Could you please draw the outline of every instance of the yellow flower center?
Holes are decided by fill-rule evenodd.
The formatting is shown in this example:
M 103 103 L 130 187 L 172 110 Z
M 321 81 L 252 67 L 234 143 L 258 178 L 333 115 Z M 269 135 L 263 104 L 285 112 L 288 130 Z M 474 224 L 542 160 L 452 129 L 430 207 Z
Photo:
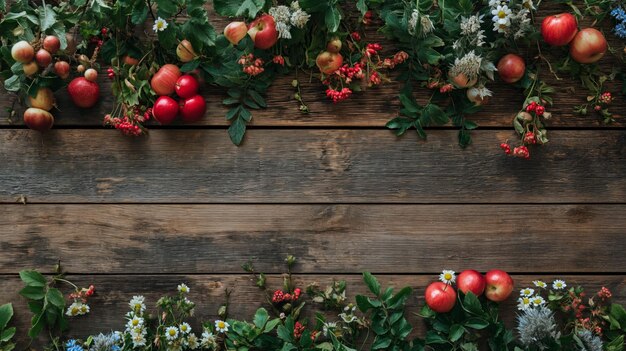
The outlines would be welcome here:
M 138 310 L 142 309 L 141 308 L 141 304 L 137 303 L 135 305 L 135 309 Z
M 187 328 L 184 324 L 182 327 L 181 325 L 181 330 L 184 331 L 188 330 L 187 329 Z
M 172 336 L 174 336 L 176 334 L 176 330 L 172 329 L 169 330 L 169 335 Z
M 79 312 L 79 308 L 77 307 L 73 307 L 71 311 L 72 316 L 73 315 L 75 315 Z
M 525 297 L 526 298 L 522 298 L 524 299 L 522 300 L 524 304 L 528 304 L 530 303 L 530 299 Z
M 450 280 L 452 279 L 452 275 L 449 273 L 445 273 L 444 275 L 444 279 L 446 280 Z
M 223 321 L 219 321 L 221 322 L 218 322 L 218 328 L 223 329 L 225 328 L 225 323 Z
M 498 17 L 500 18 L 504 18 L 506 17 L 506 13 L 505 12 L 501 10 L 501 11 L 498 12 Z
M 133 327 L 134 326 L 137 326 L 139 324 L 139 320 L 134 319 L 132 322 Z

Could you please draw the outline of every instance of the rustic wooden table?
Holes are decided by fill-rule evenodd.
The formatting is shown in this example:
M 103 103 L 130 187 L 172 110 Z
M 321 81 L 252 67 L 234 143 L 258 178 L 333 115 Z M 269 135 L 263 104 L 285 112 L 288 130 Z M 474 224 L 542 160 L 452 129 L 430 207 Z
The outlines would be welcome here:
M 618 122 L 606 126 L 594 117 L 574 115 L 571 107 L 584 101 L 585 94 L 575 81 L 560 82 L 549 127 L 551 143 L 534 151 L 530 161 L 504 157 L 497 144 L 515 137 L 510 123 L 523 98 L 513 87 L 497 86 L 491 105 L 473 119 L 482 127 L 473 133 L 475 143 L 464 151 L 457 146 L 457 132 L 451 126 L 430 130 L 428 142 L 419 141 L 414 133 L 398 139 L 383 126 L 398 111 L 397 85 L 361 94 L 338 106 L 327 102 L 318 83 L 303 81 L 303 94 L 312 112 L 307 115 L 298 113 L 289 76 L 273 86 L 267 102 L 272 108 L 256 113 L 243 147 L 233 146 L 228 139 L 219 91 L 207 90 L 208 115 L 199 125 L 152 128 L 149 137 L 132 139 L 101 127 L 101 118 L 112 105 L 108 98 L 88 112 L 72 108 L 65 94 L 60 94 L 55 129 L 42 135 L 24 128 L 21 122 L 0 118 L 0 275 L 0 302 L 15 302 L 17 326 L 25 327 L 30 317 L 19 295 L 18 271 L 30 267 L 50 273 L 59 258 L 71 277 L 84 284 L 95 283 L 99 293 L 85 322 L 72 324 L 73 336 L 122 327 L 128 299 L 137 294 L 145 294 L 151 304 L 184 281 L 192 288 L 190 298 L 198 304 L 197 319 L 215 318 L 227 288 L 232 290 L 231 314 L 248 318 L 262 301 L 262 295 L 239 266 L 250 258 L 276 287 L 288 253 L 299 258 L 295 271 L 302 284 L 347 279 L 351 296 L 366 291 L 359 278 L 362 271 L 375 272 L 385 284 L 410 285 L 419 293 L 409 303 L 416 310 L 425 286 L 442 268 L 488 270 L 494 267 L 512 272 L 519 288 L 536 279 L 564 278 L 570 285 L 582 284 L 591 289 L 607 285 L 620 303 L 626 303 L 626 104 L 621 97 L 613 108 Z M 505 306 L 509 321 L 514 317 L 513 302 Z M 0 105 L 10 105 L 10 96 L 1 94 Z

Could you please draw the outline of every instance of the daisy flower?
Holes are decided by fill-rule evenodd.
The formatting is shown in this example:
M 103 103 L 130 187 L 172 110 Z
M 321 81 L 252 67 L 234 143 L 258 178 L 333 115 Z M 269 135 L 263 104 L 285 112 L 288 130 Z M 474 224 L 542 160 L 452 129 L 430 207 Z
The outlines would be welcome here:
M 198 348 L 199 344 L 199 342 L 197 336 L 194 334 L 190 334 L 187 338 L 186 343 L 189 348 L 193 350 Z
M 142 327 L 144 323 L 144 319 L 140 317 L 136 316 L 135 316 L 127 322 L 127 329 L 130 330 L 136 329 Z
M 563 280 L 555 280 L 552 284 L 553 289 L 560 290 L 564 289 L 568 286 L 567 285 Z
M 537 307 L 545 304 L 545 301 L 543 297 L 536 295 L 531 300 L 532 304 Z
M 147 341 L 145 337 L 142 333 L 138 333 L 134 334 L 131 334 L 131 339 L 133 343 L 133 347 L 138 348 L 136 347 L 145 346 Z
M 182 334 L 188 334 L 191 330 L 191 328 L 189 324 L 185 322 L 181 324 L 180 323 L 179 329 Z
M 439 277 L 439 280 L 449 285 L 455 282 L 456 278 L 455 272 L 452 270 L 443 270 Z
M 227 332 L 230 325 L 226 322 L 221 320 L 216 320 L 215 323 L 215 327 L 217 332 L 223 333 Z
M 74 301 L 67 309 L 65 314 L 67 315 L 65 316 L 76 316 L 83 315 L 89 312 L 90 310 L 89 306 L 79 301 Z
M 212 348 L 216 346 L 216 339 L 214 334 L 210 332 L 205 330 L 202 334 L 202 338 L 200 342 L 201 346 L 205 348 Z
M 532 303 L 530 298 L 526 296 L 522 297 L 521 296 L 518 300 L 518 304 L 517 306 L 518 310 L 526 310 L 531 307 L 531 305 Z
M 168 23 L 163 19 L 160 17 L 158 17 L 153 26 L 153 30 L 155 33 L 160 31 L 164 31 L 168 27 Z
M 177 290 L 182 293 L 189 293 L 190 289 L 189 288 L 186 284 L 182 283 L 177 286 Z
M 530 288 L 525 288 L 521 290 L 520 291 L 520 295 L 526 297 L 532 296 L 534 293 L 534 289 Z
M 539 280 L 535 280 L 534 282 L 533 280 L 533 284 L 537 287 L 542 288 L 546 288 L 547 286 L 548 285 L 544 282 Z
M 179 332 L 177 328 L 174 326 L 169 326 L 171 327 L 167 327 L 165 331 L 165 335 L 166 339 L 170 341 L 175 340 L 178 336 Z
M 493 15 L 492 20 L 494 23 L 494 31 L 501 32 L 501 33 L 506 32 L 508 28 L 511 24 L 511 19 L 512 13 L 511 9 L 509 9 L 507 5 L 499 5 L 491 11 L 492 15 Z
M 137 313 L 142 313 L 144 312 L 146 308 L 145 304 L 145 300 L 144 296 L 132 296 L 134 297 L 130 300 L 129 305 L 132 310 Z

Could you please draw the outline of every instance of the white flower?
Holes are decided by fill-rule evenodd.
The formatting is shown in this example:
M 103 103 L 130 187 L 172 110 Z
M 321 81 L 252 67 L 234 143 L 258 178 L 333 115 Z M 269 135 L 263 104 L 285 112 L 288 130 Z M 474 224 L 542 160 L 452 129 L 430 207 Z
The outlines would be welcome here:
M 323 332 L 324 336 L 327 336 L 330 330 L 331 333 L 337 326 L 337 324 L 333 322 L 328 322 L 323 324 Z
M 439 280 L 447 284 L 451 284 L 455 282 L 456 278 L 455 272 L 452 270 L 443 270 L 439 277 Z
M 450 70 L 450 76 L 456 76 L 460 74 L 464 74 L 470 79 L 476 78 L 481 68 L 482 62 L 482 58 L 480 55 L 476 55 L 474 51 L 470 51 L 461 58 L 456 58 L 454 64 Z
M 215 323 L 215 327 L 217 332 L 223 333 L 227 332 L 230 325 L 226 322 L 221 320 L 216 320 Z
M 291 10 L 297 11 L 298 10 L 301 8 L 298 1 L 292 1 L 290 5 Z
M 193 350 L 197 348 L 198 348 L 199 344 L 198 339 L 196 335 L 192 333 L 187 338 L 186 343 L 189 348 Z
M 200 342 L 201 346 L 204 348 L 212 348 L 216 346 L 216 339 L 213 333 L 210 332 L 205 330 L 202 334 L 202 338 Z
M 462 35 L 467 36 L 478 32 L 481 28 L 481 24 L 483 23 L 483 19 L 484 15 L 473 15 L 467 18 L 463 17 L 462 18 L 460 26 Z
M 129 303 L 130 308 L 136 313 L 142 313 L 144 312 L 146 308 L 145 304 L 145 300 L 144 296 L 133 296 Z
M 268 10 L 269 14 L 273 17 L 276 22 L 289 23 L 291 14 L 289 7 L 282 5 L 274 7 L 273 7 Z
M 135 316 L 128 321 L 126 326 L 128 331 L 134 330 L 135 329 L 142 328 L 144 324 L 144 319 L 140 317 L 136 316 Z
M 489 2 L 489 6 L 493 8 L 498 6 L 499 5 L 505 4 L 507 2 L 500 0 L 490 0 Z
M 153 31 L 156 32 L 163 31 L 168 28 L 168 23 L 163 19 L 160 17 L 158 17 L 153 26 Z
M 568 286 L 567 285 L 563 280 L 555 280 L 552 284 L 553 289 L 560 290 L 564 289 Z
M 174 326 L 170 326 L 166 328 L 165 332 L 165 336 L 167 340 L 171 341 L 177 339 L 179 333 L 178 329 Z
M 182 283 L 177 286 L 177 290 L 182 293 L 189 293 L 190 289 L 189 288 L 186 284 Z
M 494 23 L 494 31 L 497 31 L 503 33 L 507 31 L 511 24 L 511 17 L 512 13 L 511 9 L 509 9 L 507 5 L 499 5 L 495 8 L 491 12 L 493 16 L 492 20 Z
M 525 310 L 531 307 L 532 302 L 531 301 L 529 297 L 523 296 L 525 297 L 520 297 L 518 300 L 518 304 L 517 306 L 518 310 Z
M 408 22 L 408 30 L 409 34 L 414 35 L 417 28 L 417 24 L 420 16 L 419 12 L 416 8 L 411 14 L 411 17 Z
M 525 8 L 531 10 L 535 9 L 535 7 L 533 3 L 533 0 L 523 0 L 522 5 Z
M 428 17 L 430 16 L 423 16 L 420 18 L 420 22 L 422 31 L 422 36 L 424 37 L 431 33 L 435 29 L 432 20 Z
M 147 341 L 144 334 L 142 333 L 137 333 L 135 334 L 131 334 L 131 339 L 133 343 L 133 347 L 136 348 L 141 346 L 145 346 Z
M 182 334 L 187 334 L 191 331 L 191 327 L 188 323 L 184 322 L 183 323 L 179 325 L 179 329 Z
M 530 288 L 525 288 L 520 291 L 520 295 L 525 297 L 529 297 L 533 295 L 534 293 L 534 289 Z
M 291 27 L 285 23 L 283 22 L 276 22 L 276 28 L 279 34 L 278 38 L 283 39 L 291 39 L 291 35 L 290 31 Z
M 535 280 L 534 282 L 533 280 L 533 284 L 537 287 L 542 288 L 546 288 L 547 286 L 548 285 L 544 282 L 539 280 Z
M 80 301 L 74 301 L 67 309 L 65 314 L 68 316 L 77 316 L 86 314 L 90 311 L 90 307 L 86 304 L 84 304 Z
M 538 295 L 537 295 L 533 297 L 532 297 L 531 301 L 533 305 L 537 307 L 545 304 L 545 302 L 544 298 Z
M 292 25 L 298 28 L 304 28 L 305 26 L 308 22 L 310 18 L 310 15 L 306 12 L 302 10 L 298 9 L 291 14 L 290 21 Z
M 483 85 L 479 85 L 481 86 L 472 87 L 471 89 L 474 89 L 479 97 L 482 99 L 493 96 L 493 92 L 487 88 Z

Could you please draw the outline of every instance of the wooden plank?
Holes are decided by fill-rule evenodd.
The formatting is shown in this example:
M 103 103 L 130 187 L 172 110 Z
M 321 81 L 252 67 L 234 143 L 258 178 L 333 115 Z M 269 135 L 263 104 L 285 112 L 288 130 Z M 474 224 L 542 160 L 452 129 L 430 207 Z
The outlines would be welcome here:
M 252 130 L 243 147 L 234 147 L 223 130 L 189 131 L 154 131 L 149 138 L 130 139 L 119 137 L 115 131 L 87 130 L 56 130 L 43 135 L 29 130 L 0 130 L 0 158 L 4 164 L 0 171 L 0 202 L 14 203 L 24 196 L 31 202 L 84 202 L 239 203 L 341 203 L 348 202 L 371 203 L 567 203 L 586 202 L 623 203 L 626 196 L 625 174 L 626 134 L 616 131 L 556 131 L 550 134 L 551 144 L 533 149 L 532 159 L 528 161 L 504 156 L 498 147 L 499 143 L 514 136 L 510 131 L 476 131 L 474 144 L 466 150 L 458 148 L 456 131 L 431 131 L 428 142 L 418 142 L 414 132 L 399 140 L 388 131 L 366 130 Z
M 269 273 L 284 272 L 284 258 L 291 253 L 298 257 L 297 273 L 358 273 L 365 271 L 380 273 L 412 273 L 437 272 L 443 267 L 471 267 L 485 272 L 496 262 L 499 268 L 512 272 L 565 273 L 623 272 L 626 265 L 624 236 L 626 205 L 278 205 L 5 205 L 0 208 L 3 218 L 0 227 L 0 273 L 12 273 L 31 267 L 49 273 L 60 259 L 68 272 L 85 274 L 139 272 L 144 273 L 241 273 L 240 264 L 252 258 L 258 270 Z M 564 243 L 580 243 L 563 250 Z
M 74 337 L 85 337 L 91 334 L 122 329 L 125 323 L 124 316 L 128 307 L 127 303 L 133 295 L 144 294 L 149 311 L 155 311 L 156 300 L 161 296 L 175 294 L 177 283 L 186 282 L 191 288 L 189 299 L 197 304 L 195 316 L 191 321 L 192 330 L 197 332 L 200 328 L 200 321 L 212 321 L 217 318 L 217 310 L 224 301 L 226 289 L 232 290 L 230 316 L 234 318 L 250 320 L 255 310 L 261 306 L 268 308 L 262 292 L 254 285 L 249 276 L 233 275 L 188 275 L 184 276 L 159 275 L 155 276 L 83 276 L 70 278 L 80 285 L 95 284 L 97 291 L 90 304 L 91 311 L 89 315 L 72 320 L 70 324 L 70 335 Z M 622 304 L 626 303 L 626 275 L 615 276 L 513 276 L 516 283 L 516 288 L 527 286 L 535 279 L 542 279 L 548 282 L 555 278 L 564 279 L 571 286 L 582 284 L 591 295 L 602 286 L 608 287 L 613 293 L 614 301 Z M 428 283 L 437 278 L 433 276 L 408 276 L 378 276 L 381 283 L 386 286 L 391 285 L 397 288 L 410 286 L 416 289 L 412 298 L 408 300 L 408 317 L 415 329 L 415 335 L 423 335 L 424 328 L 421 322 L 412 312 L 416 312 L 424 304 L 423 292 Z M 17 278 L 11 277 L 0 281 L 0 303 L 13 302 L 15 310 L 14 322 L 18 329 L 18 336 L 23 344 L 26 339 L 25 335 L 30 321 L 30 315 L 23 299 L 17 295 L 21 285 Z M 359 275 L 314 275 L 296 277 L 297 286 L 305 287 L 309 284 L 316 282 L 323 287 L 335 280 L 345 279 L 348 283 L 347 293 L 352 302 L 354 295 L 367 293 Z M 503 304 L 501 316 L 507 325 L 513 327 L 516 310 L 513 297 Z M 273 290 L 282 287 L 280 276 L 268 276 L 268 287 Z M 305 311 L 307 317 L 312 320 L 309 306 Z

